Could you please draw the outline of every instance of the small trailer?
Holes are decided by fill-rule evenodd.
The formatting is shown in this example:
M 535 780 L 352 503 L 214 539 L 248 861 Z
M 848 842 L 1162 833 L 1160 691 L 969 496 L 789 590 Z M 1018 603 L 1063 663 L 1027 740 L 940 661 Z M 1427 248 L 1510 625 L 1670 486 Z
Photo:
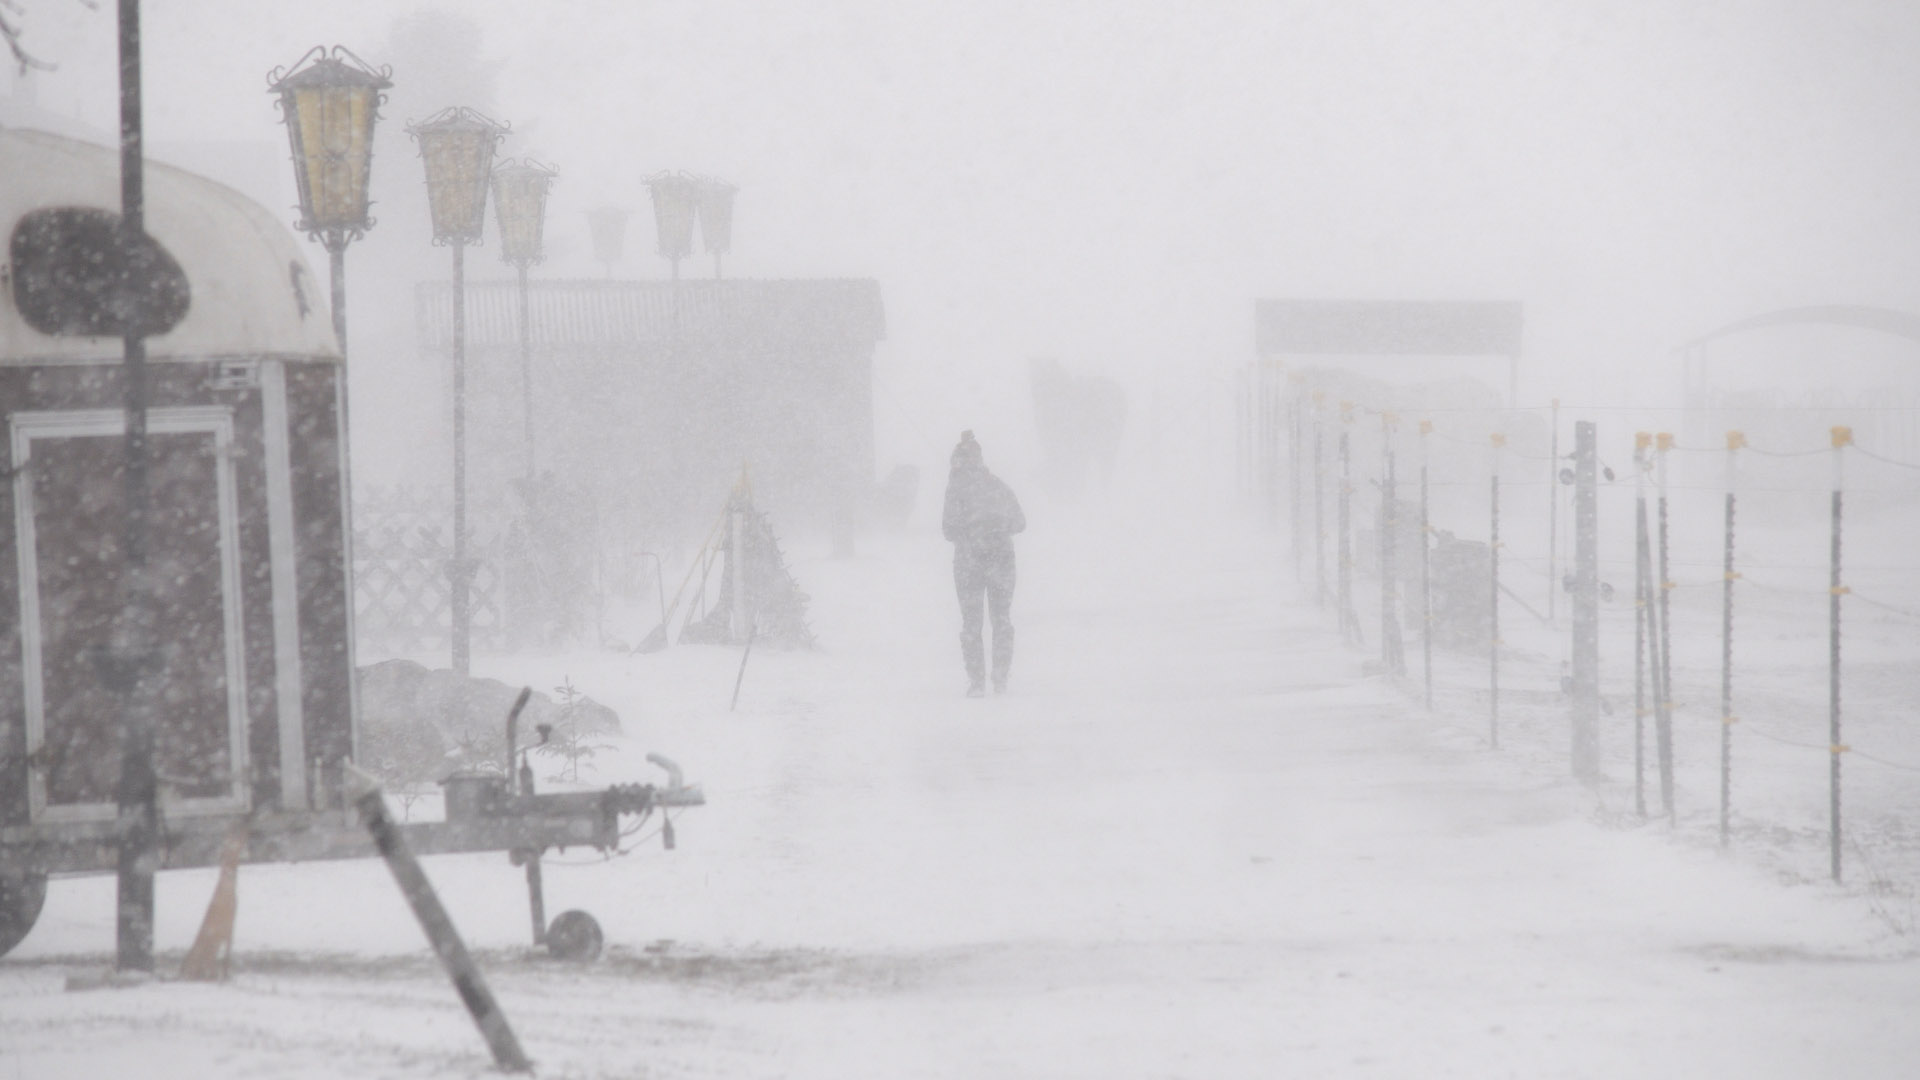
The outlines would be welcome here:
M 357 749 L 344 365 L 318 283 L 289 230 L 261 207 L 216 182 L 151 162 L 146 169 L 146 227 L 167 266 L 171 329 L 147 339 L 151 514 L 145 541 L 151 600 L 161 631 L 154 755 L 162 792 L 161 869 L 217 865 L 224 836 L 243 826 L 253 862 L 372 856 L 375 847 L 344 795 L 345 772 Z M 0 220 L 9 232 L 8 260 L 0 279 L 0 589 L 0 637 L 0 956 L 24 939 L 43 907 L 48 874 L 110 872 L 117 864 L 116 800 L 124 703 L 111 642 L 123 603 L 125 374 L 119 337 L 76 335 L 71 283 L 87 274 L 85 237 L 113 230 L 120 195 L 117 151 L 45 133 L 0 128 Z M 669 762 L 667 782 L 588 793 L 533 795 L 506 776 L 457 778 L 449 785 L 446 820 L 402 827 L 417 853 L 502 850 L 528 866 L 539 941 L 538 854 L 551 847 L 616 847 L 621 816 L 702 802 Z

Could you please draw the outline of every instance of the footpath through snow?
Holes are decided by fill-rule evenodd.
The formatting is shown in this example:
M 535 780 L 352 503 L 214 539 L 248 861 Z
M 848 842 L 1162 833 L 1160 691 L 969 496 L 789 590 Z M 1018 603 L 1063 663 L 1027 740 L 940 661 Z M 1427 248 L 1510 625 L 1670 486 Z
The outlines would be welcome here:
M 1428 716 L 1393 686 L 1361 677 L 1362 661 L 1287 584 L 1277 539 L 1237 527 L 1111 519 L 1069 531 L 1037 513 L 1022 546 L 1013 695 L 964 700 L 944 543 L 925 533 L 874 541 L 854 560 L 796 559 L 823 651 L 753 656 L 737 713 L 727 711 L 738 652 L 695 646 L 654 655 L 483 658 L 480 673 L 551 688 L 564 678 L 620 711 L 629 729 L 582 780 L 649 779 L 648 749 L 675 756 L 711 802 L 678 818 L 679 850 L 662 854 L 656 838 L 609 862 L 576 851 L 551 858 L 548 910 L 590 909 L 607 929 L 611 955 L 591 969 L 531 957 L 520 876 L 501 856 L 442 857 L 427 864 L 542 1075 L 591 1077 L 1462 1076 L 1911 1076 L 1920 1057 L 1920 960 L 1853 893 L 1779 884 L 1752 867 L 1670 841 L 1659 826 L 1616 828 L 1577 783 L 1481 746 L 1475 717 Z M 100 968 L 111 954 L 112 882 L 103 878 L 57 881 L 40 927 L 0 968 L 0 1077 L 438 1077 L 486 1074 L 487 1057 L 381 866 L 363 863 L 245 868 L 232 982 L 64 993 L 65 975 Z M 161 877 L 159 944 L 171 966 L 191 939 L 213 875 L 186 871 Z

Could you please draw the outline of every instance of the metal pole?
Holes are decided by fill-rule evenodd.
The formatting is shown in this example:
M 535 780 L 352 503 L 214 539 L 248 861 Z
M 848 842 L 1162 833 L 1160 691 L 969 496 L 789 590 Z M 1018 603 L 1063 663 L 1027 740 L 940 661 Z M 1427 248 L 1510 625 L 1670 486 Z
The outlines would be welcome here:
M 1599 780 L 1600 772 L 1598 729 L 1599 721 L 1597 482 L 1597 448 L 1596 425 L 1591 421 L 1576 422 L 1574 523 L 1575 527 L 1574 586 L 1571 599 L 1573 617 L 1572 668 L 1571 766 L 1574 776 L 1588 782 Z
M 354 805 L 454 986 L 487 1043 L 499 1068 L 511 1071 L 528 1072 L 533 1068 L 490 990 L 483 973 L 476 964 L 419 863 L 387 813 L 380 787 L 363 773 L 358 776 L 368 788 L 354 799 Z
M 1726 488 L 1724 498 L 1724 536 L 1722 646 L 1720 770 L 1720 844 L 1725 848 L 1730 841 L 1731 732 L 1735 719 L 1732 712 L 1732 647 L 1734 582 L 1738 575 L 1734 569 L 1735 549 L 1734 533 L 1736 506 L 1737 452 L 1745 443 L 1743 433 L 1731 430 L 1727 436 Z
M 470 576 L 466 552 L 465 367 L 464 285 L 464 241 L 456 240 L 452 242 L 453 270 L 453 453 L 454 457 L 452 561 L 449 569 L 452 667 L 458 674 L 467 675 L 470 669 Z
M 332 324 L 343 360 L 347 352 L 347 326 L 345 304 L 344 250 L 348 241 L 344 232 L 334 230 L 326 233 L 322 239 L 329 256 Z
M 1258 414 L 1258 474 L 1259 496 L 1267 525 L 1271 528 L 1277 520 L 1278 506 L 1276 481 L 1277 471 L 1277 432 L 1271 372 L 1263 359 L 1256 371 Z
M 1636 519 L 1635 536 L 1636 549 L 1634 606 L 1635 630 L 1634 782 L 1636 811 L 1641 818 L 1647 817 L 1644 780 L 1644 721 L 1647 714 L 1646 707 L 1648 588 L 1648 571 L 1647 520 L 1645 494 L 1646 451 L 1651 440 L 1647 432 L 1636 433 L 1633 457 Z
M 1847 590 L 1842 584 L 1843 449 L 1852 442 L 1851 428 L 1837 426 L 1831 429 L 1833 456 L 1831 511 L 1829 618 L 1830 645 L 1829 666 L 1830 756 L 1830 855 L 1832 879 L 1837 882 L 1842 878 L 1841 756 L 1848 748 L 1841 740 L 1841 599 Z
M 1420 424 L 1420 441 L 1421 463 L 1420 467 L 1421 535 L 1422 638 L 1425 703 L 1428 712 L 1433 708 L 1432 649 L 1433 618 L 1430 581 L 1431 553 L 1431 534 L 1429 492 L 1428 437 L 1432 431 L 1432 423 L 1423 419 Z
M 1352 595 L 1351 498 L 1352 493 L 1350 441 L 1351 402 L 1341 402 L 1341 429 L 1338 446 L 1340 469 L 1340 483 L 1337 508 L 1337 595 L 1338 613 L 1344 639 L 1351 643 L 1357 639 L 1357 617 L 1353 609 Z
M 1653 583 L 1658 629 L 1653 663 L 1658 672 L 1656 683 L 1656 726 L 1660 762 L 1663 805 L 1671 824 L 1675 820 L 1672 727 L 1673 700 L 1671 666 L 1672 631 L 1670 613 L 1670 596 L 1672 589 L 1669 570 L 1668 453 L 1674 447 L 1671 433 L 1658 433 L 1655 438 L 1657 505 L 1657 575 Z
M 517 266 L 519 312 L 519 346 L 522 376 L 526 466 L 526 476 L 530 485 L 536 475 L 535 435 L 530 335 L 528 266 L 522 263 Z
M 154 672 L 156 639 L 146 551 L 149 510 L 149 474 L 146 349 L 137 327 L 123 338 L 125 378 L 124 562 L 121 608 L 114 632 L 111 677 L 123 694 L 120 774 L 116 790 L 117 872 L 116 965 L 121 971 L 153 971 L 154 877 L 159 863 L 158 780 L 153 756 L 155 747 Z M 139 0 L 120 0 L 118 7 L 122 209 L 122 228 L 128 251 L 144 232 L 143 153 Z
M 1552 399 L 1548 490 L 1549 512 L 1549 542 L 1547 556 L 1548 567 L 1547 576 L 1547 616 L 1549 624 L 1555 621 L 1557 597 L 1561 587 L 1557 572 L 1557 520 L 1560 459 L 1558 437 L 1559 398 Z
M 1397 612 L 1397 580 L 1395 534 L 1398 528 L 1397 518 L 1395 461 L 1392 442 L 1394 419 L 1392 413 L 1382 413 L 1382 506 L 1379 544 L 1381 561 L 1381 657 L 1385 670 L 1396 675 L 1405 673 L 1404 653 Z
M 1499 452 L 1505 441 L 1503 433 L 1495 433 L 1491 436 L 1490 473 L 1490 537 L 1489 544 L 1490 566 L 1489 700 L 1490 748 L 1499 748 L 1499 648 L 1500 644 L 1499 613 L 1500 598 L 1499 553 L 1500 493 Z
M 1300 417 L 1302 403 L 1297 388 L 1297 375 L 1288 382 L 1293 387 L 1288 396 L 1289 448 L 1289 517 L 1292 562 L 1296 584 L 1300 582 L 1302 576 L 1301 461 L 1303 438 Z
M 1315 391 L 1313 395 L 1314 410 L 1314 504 L 1316 592 L 1318 605 L 1325 608 L 1329 595 L 1326 567 L 1326 535 L 1324 493 L 1326 475 L 1324 425 L 1321 407 L 1321 392 Z

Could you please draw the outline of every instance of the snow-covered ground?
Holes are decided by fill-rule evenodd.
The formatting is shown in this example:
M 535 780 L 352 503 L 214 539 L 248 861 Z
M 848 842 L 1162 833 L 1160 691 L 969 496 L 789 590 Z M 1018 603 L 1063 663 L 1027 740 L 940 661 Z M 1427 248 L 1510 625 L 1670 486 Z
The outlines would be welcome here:
M 1073 522 L 1033 506 L 1015 611 L 1021 637 L 1011 696 L 963 699 L 945 546 L 927 531 L 866 541 L 858 557 L 831 561 L 790 545 L 823 648 L 814 654 L 755 653 L 735 713 L 727 710 L 739 654 L 687 646 L 659 654 L 481 658 L 478 672 L 547 689 L 565 679 L 620 711 L 628 732 L 594 761 L 593 783 L 656 778 L 645 751 L 676 757 L 711 802 L 677 818 L 678 851 L 647 837 L 611 861 L 578 851 L 549 857 L 548 909 L 587 908 L 607 929 L 609 956 L 582 970 L 532 955 L 520 874 L 502 856 L 434 857 L 426 865 L 544 1077 L 1246 1076 L 1911 1076 L 1920 1057 L 1920 957 L 1863 886 L 1785 880 L 1745 847 L 1726 855 L 1622 811 L 1617 756 L 1599 795 L 1565 778 L 1547 699 L 1515 698 L 1515 745 L 1489 753 L 1482 707 L 1463 691 L 1427 715 L 1405 687 L 1372 676 L 1295 585 L 1281 535 L 1222 520 L 1109 510 Z M 68 992 L 66 977 L 101 970 L 112 949 L 112 881 L 58 880 L 40 926 L 0 967 L 0 1077 L 447 1077 L 488 1073 L 489 1058 L 382 866 L 366 862 L 244 868 L 232 981 Z M 160 878 L 162 967 L 177 967 L 212 885 L 211 872 L 178 872 Z

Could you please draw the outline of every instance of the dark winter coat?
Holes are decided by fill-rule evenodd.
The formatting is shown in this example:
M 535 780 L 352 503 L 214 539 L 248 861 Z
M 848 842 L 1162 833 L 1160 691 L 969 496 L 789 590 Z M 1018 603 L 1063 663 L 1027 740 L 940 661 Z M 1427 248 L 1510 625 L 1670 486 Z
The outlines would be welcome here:
M 960 463 L 951 472 L 946 492 L 942 523 L 944 537 L 956 545 L 956 555 L 966 552 L 991 553 L 1011 550 L 1011 536 L 1025 530 L 1026 520 L 1017 498 L 1009 487 L 982 465 Z

